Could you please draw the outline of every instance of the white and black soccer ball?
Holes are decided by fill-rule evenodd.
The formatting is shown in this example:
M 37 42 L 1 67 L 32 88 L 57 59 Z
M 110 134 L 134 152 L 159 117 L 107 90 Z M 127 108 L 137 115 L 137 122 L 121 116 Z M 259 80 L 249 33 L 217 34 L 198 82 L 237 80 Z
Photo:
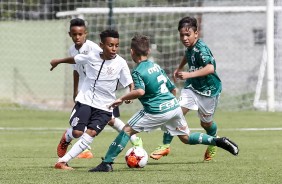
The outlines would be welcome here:
M 128 167 L 131 168 L 141 168 L 145 167 L 148 161 L 148 155 L 144 148 L 140 147 L 132 147 L 126 152 L 125 157 L 125 159 Z

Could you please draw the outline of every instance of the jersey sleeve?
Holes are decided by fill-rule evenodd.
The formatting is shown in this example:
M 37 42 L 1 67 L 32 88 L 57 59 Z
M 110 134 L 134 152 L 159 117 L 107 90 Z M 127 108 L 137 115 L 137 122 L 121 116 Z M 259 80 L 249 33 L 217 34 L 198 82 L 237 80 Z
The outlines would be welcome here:
M 125 60 L 123 63 L 123 66 L 121 70 L 119 82 L 123 87 L 126 87 L 132 83 L 133 83 L 133 81 L 132 77 L 130 73 L 130 70 Z
M 132 76 L 134 84 L 134 89 L 143 89 L 145 92 L 145 85 L 143 80 L 139 73 L 137 71 L 133 71 Z
M 205 48 L 206 49 L 201 49 L 200 55 L 199 57 L 201 58 L 203 66 L 207 66 L 205 65 L 209 64 L 215 65 L 215 60 L 212 54 L 209 49 Z
M 81 54 L 77 54 L 74 58 L 76 64 L 80 64 L 84 65 L 88 63 L 90 60 L 91 62 L 91 57 L 88 55 Z

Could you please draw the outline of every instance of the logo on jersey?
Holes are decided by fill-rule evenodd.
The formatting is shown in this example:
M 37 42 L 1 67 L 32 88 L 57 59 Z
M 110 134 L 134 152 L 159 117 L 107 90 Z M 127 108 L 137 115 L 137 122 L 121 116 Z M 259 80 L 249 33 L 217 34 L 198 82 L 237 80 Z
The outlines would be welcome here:
M 81 54 L 88 55 L 88 51 L 86 50 L 81 53 Z
M 73 118 L 73 119 L 71 123 L 71 126 L 74 127 L 78 124 L 79 120 L 79 119 L 80 118 L 77 117 Z
M 191 57 L 191 61 L 194 66 L 195 64 L 195 56 L 193 54 Z
M 107 74 L 109 75 L 113 75 L 113 73 L 114 69 L 110 67 L 107 67 Z
M 148 73 L 151 74 L 154 72 L 159 72 L 161 70 L 159 65 L 155 64 L 154 65 L 154 66 L 148 69 Z

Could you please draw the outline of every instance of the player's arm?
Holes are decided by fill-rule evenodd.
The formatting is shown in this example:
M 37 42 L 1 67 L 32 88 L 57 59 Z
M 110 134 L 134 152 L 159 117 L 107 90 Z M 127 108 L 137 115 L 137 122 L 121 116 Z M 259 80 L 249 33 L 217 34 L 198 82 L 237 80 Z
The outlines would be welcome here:
M 79 79 L 79 73 L 75 70 L 73 70 L 73 101 L 75 101 L 75 99 L 78 93 L 78 89 Z
M 133 91 L 134 89 L 134 83 L 132 83 L 127 87 L 129 88 L 129 92 Z M 125 103 L 128 104 L 133 103 L 133 100 L 125 100 Z
M 69 58 L 55 59 L 51 60 L 50 64 L 51 66 L 50 70 L 51 72 L 54 68 L 58 67 L 56 66 L 62 63 L 72 64 L 76 64 L 75 63 L 74 57 L 67 57 Z
M 207 64 L 206 66 L 198 70 L 196 70 L 192 72 L 180 72 L 178 73 L 178 77 L 181 79 L 185 79 L 199 77 L 207 76 L 208 75 L 214 73 L 215 69 L 214 71 L 214 65 L 212 64 Z
M 120 105 L 125 101 L 136 99 L 144 95 L 145 93 L 146 92 L 142 89 L 135 89 L 133 90 L 125 95 L 124 95 L 121 97 L 115 100 L 109 107 L 110 108 L 114 108 Z

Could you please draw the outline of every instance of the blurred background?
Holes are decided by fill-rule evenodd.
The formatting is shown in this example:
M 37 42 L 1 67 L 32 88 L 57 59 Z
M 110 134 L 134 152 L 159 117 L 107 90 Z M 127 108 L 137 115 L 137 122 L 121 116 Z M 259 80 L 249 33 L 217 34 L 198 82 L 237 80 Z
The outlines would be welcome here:
M 120 36 L 120 49 L 119 54 L 127 60 L 130 68 L 135 67 L 130 57 L 130 40 L 134 34 L 141 33 L 149 35 L 152 41 L 152 52 L 150 57 L 164 68 L 170 77 L 183 57 L 185 48 L 180 42 L 177 28 L 179 20 L 186 16 L 195 16 L 199 22 L 200 36 L 212 51 L 217 63 L 217 71 L 223 83 L 223 89 L 218 109 L 230 111 L 250 110 L 271 111 L 282 111 L 282 0 L 273 0 L 274 6 L 269 8 L 273 14 L 273 52 L 273 71 L 267 73 L 267 32 L 269 4 L 267 0 L 156 0 L 120 0 L 116 1 L 86 0 L 31 0 L 27 1 L 21 0 L 0 0 L 0 37 L 1 43 L 0 54 L 1 58 L 0 97 L 0 109 L 16 109 L 21 108 L 46 110 L 69 110 L 73 107 L 72 94 L 72 69 L 70 65 L 61 65 L 52 72 L 49 72 L 51 59 L 66 57 L 72 42 L 68 35 L 69 27 L 69 22 L 72 18 L 79 17 L 87 21 L 89 34 L 87 38 L 99 44 L 99 33 L 105 29 L 110 28 L 118 29 Z M 273 94 L 269 93 L 269 73 L 272 73 Z M 274 101 L 273 108 L 268 109 L 268 101 L 269 95 Z M 181 80 L 177 85 L 179 89 L 183 86 Z M 117 95 L 121 95 L 124 91 L 120 91 Z

